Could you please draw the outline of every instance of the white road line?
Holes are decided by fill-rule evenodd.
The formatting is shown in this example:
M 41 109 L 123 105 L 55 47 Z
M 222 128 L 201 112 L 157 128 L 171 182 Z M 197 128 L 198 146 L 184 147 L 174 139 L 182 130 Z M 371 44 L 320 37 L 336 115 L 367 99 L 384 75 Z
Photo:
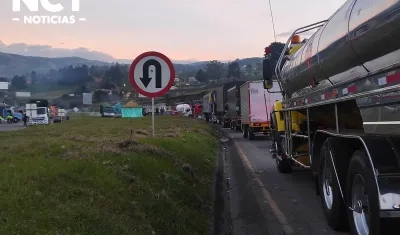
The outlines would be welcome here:
M 270 193 L 265 187 L 262 181 L 256 176 L 255 171 L 250 162 L 248 158 L 244 152 L 234 140 L 232 134 L 228 133 L 238 151 L 241 158 L 244 164 L 251 172 L 255 180 L 259 186 L 261 188 L 264 199 L 268 202 L 271 209 L 281 226 L 286 235 L 289 235 L 294 234 L 294 230 L 283 213 L 280 209 L 278 205 L 272 197 Z

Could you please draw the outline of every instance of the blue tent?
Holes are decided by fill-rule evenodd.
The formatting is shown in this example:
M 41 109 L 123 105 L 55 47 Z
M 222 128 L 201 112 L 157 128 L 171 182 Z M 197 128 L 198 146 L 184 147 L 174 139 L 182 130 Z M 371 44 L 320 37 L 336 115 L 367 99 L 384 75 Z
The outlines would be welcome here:
M 132 101 L 129 102 L 121 108 L 121 112 L 122 118 L 130 118 L 143 117 L 142 108 L 143 107 L 139 107 L 138 104 Z
M 118 103 L 116 104 L 112 107 L 114 111 L 114 113 L 118 114 L 122 114 L 121 113 L 122 106 L 121 103 Z

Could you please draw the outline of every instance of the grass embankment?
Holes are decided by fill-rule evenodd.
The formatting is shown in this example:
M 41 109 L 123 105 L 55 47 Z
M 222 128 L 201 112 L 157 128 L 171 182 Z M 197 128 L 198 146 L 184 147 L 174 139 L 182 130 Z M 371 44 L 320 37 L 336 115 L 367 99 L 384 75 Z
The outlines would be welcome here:
M 212 177 L 217 147 L 217 141 L 213 134 L 213 130 L 205 122 L 181 117 L 156 117 L 156 139 L 151 137 L 151 118 L 134 119 L 88 118 L 72 119 L 61 124 L 53 124 L 49 126 L 37 126 L 14 132 L 0 132 L 1 143 L 0 174 L 1 178 L 0 203 L 0 234 L 141 234 L 163 234 L 184 235 L 207 234 L 211 203 Z

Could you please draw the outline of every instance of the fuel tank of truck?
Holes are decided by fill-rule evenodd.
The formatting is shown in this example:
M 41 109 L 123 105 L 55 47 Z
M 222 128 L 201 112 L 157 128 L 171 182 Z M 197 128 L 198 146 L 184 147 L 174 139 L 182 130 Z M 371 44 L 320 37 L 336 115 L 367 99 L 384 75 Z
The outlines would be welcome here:
M 295 97 L 303 95 L 311 90 L 310 84 L 319 84 L 317 88 L 322 88 L 346 81 L 400 63 L 400 1 L 396 0 L 348 0 L 335 14 L 330 17 L 328 22 L 323 25 L 284 65 L 281 71 L 282 87 L 285 93 L 290 97 Z

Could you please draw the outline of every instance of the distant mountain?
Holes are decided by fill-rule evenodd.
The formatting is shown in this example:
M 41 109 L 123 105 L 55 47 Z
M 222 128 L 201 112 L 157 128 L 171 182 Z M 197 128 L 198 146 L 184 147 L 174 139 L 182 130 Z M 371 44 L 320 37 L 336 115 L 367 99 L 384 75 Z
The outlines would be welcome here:
M 171 61 L 175 64 L 190 64 L 198 62 L 197 60 L 173 60 Z M 133 61 L 133 59 L 118 59 L 115 61 L 121 64 L 131 64 Z
M 11 77 L 15 75 L 20 75 L 28 73 L 35 71 L 38 73 L 45 73 L 52 69 L 57 69 L 65 67 L 72 65 L 73 66 L 81 65 L 85 64 L 89 66 L 94 65 L 106 65 L 110 64 L 102 61 L 89 60 L 77 57 L 51 58 L 42 57 L 24 56 L 14 54 L 0 53 L 0 76 L 5 77 Z
M 95 65 L 99 66 L 110 65 L 110 63 L 96 60 L 90 60 L 78 57 L 71 57 L 53 58 L 30 56 L 23 56 L 21 55 L 4 53 L 0 52 L 0 77 L 12 77 L 16 75 L 22 75 L 30 73 L 35 70 L 38 73 L 47 73 L 51 69 L 57 69 L 69 66 L 76 66 L 85 64 L 89 66 Z M 192 72 L 200 69 L 204 69 L 209 61 L 173 61 L 176 72 Z M 255 66 L 256 64 L 261 62 L 261 58 L 257 57 L 251 58 L 239 59 L 238 63 L 242 66 L 249 64 Z M 123 64 L 129 64 L 133 62 L 130 60 L 117 60 L 116 62 Z M 220 61 L 224 63 L 228 61 Z

